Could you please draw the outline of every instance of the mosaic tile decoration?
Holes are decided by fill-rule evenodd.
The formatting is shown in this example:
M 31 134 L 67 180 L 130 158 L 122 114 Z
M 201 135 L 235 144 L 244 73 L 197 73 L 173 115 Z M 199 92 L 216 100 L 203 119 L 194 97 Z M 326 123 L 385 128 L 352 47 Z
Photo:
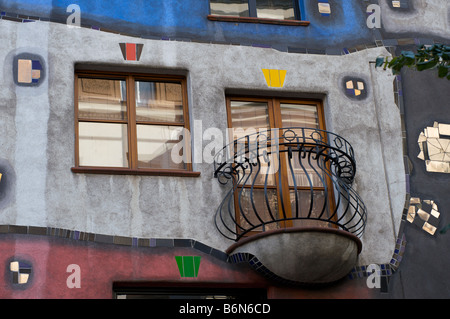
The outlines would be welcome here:
M 252 269 L 268 280 L 274 281 L 282 285 L 295 287 L 301 285 L 303 286 L 307 284 L 297 282 L 280 277 L 271 271 L 265 266 L 262 263 L 258 258 L 253 255 L 249 253 L 243 253 L 239 252 L 231 255 L 228 258 L 228 262 L 235 264 L 240 263 L 248 263 Z M 314 284 L 314 286 L 318 286 L 321 284 Z M 307 285 L 312 285 L 311 283 Z
M 360 81 L 356 81 L 350 80 L 346 82 L 346 90 L 349 95 L 354 96 L 359 96 L 365 89 L 364 82 Z
M 318 3 L 318 7 L 319 13 L 323 16 L 330 16 L 331 14 L 331 8 L 329 3 L 328 0 L 319 0 Z
M 50 227 L 27 226 L 17 225 L 0 225 L 0 234 L 18 234 L 29 235 L 46 236 L 96 243 L 135 247 L 151 248 L 156 247 L 166 247 L 170 248 L 183 247 L 191 248 L 212 256 L 220 260 L 225 262 L 229 259 L 226 253 L 206 245 L 198 241 L 191 239 L 178 239 L 156 238 L 146 238 L 130 237 L 110 235 L 98 234 L 66 229 Z
M 13 278 L 13 283 L 16 284 L 22 285 L 28 283 L 31 274 L 32 268 L 30 264 L 19 261 L 11 261 L 9 267 L 10 271 L 12 272 Z
M 390 0 L 391 4 L 393 8 L 409 8 L 409 5 L 408 0 Z
M 143 44 L 129 43 L 119 43 L 120 49 L 121 49 L 124 60 L 131 61 L 139 61 L 142 53 L 143 48 Z
M 195 278 L 198 276 L 201 259 L 201 256 L 175 256 L 175 258 L 180 274 L 181 278 Z
M 21 83 L 38 83 L 41 76 L 42 66 L 39 60 L 19 59 L 18 62 L 18 82 Z
M 118 236 L 110 235 L 98 234 L 60 228 L 16 225 L 0 225 L 0 234 L 16 234 L 46 236 L 98 243 L 135 247 L 149 248 L 158 247 L 165 247 L 170 248 L 183 247 L 192 248 L 217 259 L 223 262 L 232 263 L 248 263 L 250 267 L 267 279 L 275 281 L 280 284 L 289 286 L 308 285 L 282 278 L 272 272 L 259 261 L 258 258 L 248 253 L 238 253 L 230 255 L 224 252 L 211 247 L 193 239 L 144 238 Z M 201 256 L 176 256 L 175 260 L 182 277 L 196 277 L 199 271 Z M 192 266 L 187 266 L 190 261 Z M 313 284 L 313 286 L 317 286 L 321 284 Z
M 378 266 L 380 270 L 378 271 L 377 275 L 379 276 L 380 280 L 380 291 L 384 293 L 388 293 L 388 287 L 390 276 L 392 276 L 393 272 L 391 268 L 390 264 L 379 264 Z M 368 266 L 355 266 L 348 275 L 347 277 L 350 279 L 366 279 L 373 273 L 368 271 Z
M 362 79 L 351 77 L 350 78 L 349 76 L 344 78 L 343 83 L 345 91 L 345 94 L 350 98 L 359 100 L 363 99 L 367 97 L 367 86 L 364 80 Z
M 450 124 L 442 124 L 435 121 L 432 127 L 427 127 L 419 134 L 418 143 L 420 151 L 417 157 L 425 161 L 427 172 L 446 173 L 450 173 Z
M 390 270 L 391 269 L 395 271 L 398 269 L 403 258 L 404 253 L 406 248 L 406 239 L 404 234 L 401 234 L 397 239 L 394 251 L 392 258 L 389 263 Z
M 45 72 L 43 60 L 40 56 L 34 54 L 28 53 L 21 53 L 14 58 L 13 65 L 13 73 L 15 83 L 19 86 L 39 86 L 44 78 Z
M 439 222 L 439 218 L 440 214 L 437 205 L 431 200 L 422 200 L 416 197 L 411 197 L 410 201 L 410 205 L 408 210 L 407 221 L 415 225 L 431 235 L 434 235 L 437 229 Z
M 266 82 L 268 87 L 276 87 L 280 88 L 284 86 L 284 83 L 287 71 L 286 70 L 270 69 L 262 69 Z

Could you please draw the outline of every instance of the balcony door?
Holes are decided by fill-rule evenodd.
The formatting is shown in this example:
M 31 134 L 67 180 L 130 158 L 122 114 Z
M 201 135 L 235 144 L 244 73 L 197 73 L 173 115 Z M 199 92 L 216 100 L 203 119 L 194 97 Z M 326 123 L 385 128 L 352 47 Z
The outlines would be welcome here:
M 244 138 L 250 134 L 257 132 L 253 137 L 258 136 L 261 142 L 266 135 L 268 142 L 266 148 L 263 143 L 259 143 L 257 165 L 238 170 L 240 173 L 235 184 L 235 216 L 238 228 L 246 229 L 253 228 L 251 232 L 257 232 L 289 227 L 325 226 L 323 222 L 318 221 L 319 217 L 327 217 L 332 210 L 333 200 L 329 178 L 323 168 L 327 165 L 311 151 L 314 147 L 312 136 L 325 129 L 322 104 L 318 101 L 269 98 L 227 97 L 228 127 L 232 128 L 230 138 L 232 142 L 240 139 L 245 144 L 252 143 L 251 138 Z M 289 147 L 295 147 L 294 152 L 288 152 Z M 300 140 L 304 143 L 294 143 Z M 261 225 L 256 228 L 252 225 Z M 279 153 L 275 151 L 278 147 Z

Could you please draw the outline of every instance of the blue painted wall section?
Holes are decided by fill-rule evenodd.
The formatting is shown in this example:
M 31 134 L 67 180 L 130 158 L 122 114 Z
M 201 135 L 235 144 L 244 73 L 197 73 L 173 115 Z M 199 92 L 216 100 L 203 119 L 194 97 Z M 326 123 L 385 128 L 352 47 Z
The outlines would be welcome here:
M 298 0 L 302 18 L 311 22 L 310 26 L 293 26 L 253 23 L 242 23 L 211 21 L 206 18 L 210 12 L 209 0 L 132 0 L 128 1 L 116 0 L 107 1 L 73 0 L 22 0 L 18 1 L 4 0 L 0 2 L 0 11 L 40 17 L 55 22 L 65 23 L 69 14 L 66 8 L 71 4 L 76 4 L 80 6 L 81 12 L 81 25 L 114 31 L 139 37 L 148 38 L 208 42 L 235 43 L 246 45 L 265 45 L 284 51 L 290 48 L 310 48 L 323 50 L 331 46 L 337 46 L 342 47 L 365 43 L 373 42 L 372 31 L 365 26 L 366 15 L 365 10 L 366 5 L 360 1 L 347 1 L 329 0 L 331 11 L 330 16 L 324 16 L 319 13 L 318 0 L 307 1 Z

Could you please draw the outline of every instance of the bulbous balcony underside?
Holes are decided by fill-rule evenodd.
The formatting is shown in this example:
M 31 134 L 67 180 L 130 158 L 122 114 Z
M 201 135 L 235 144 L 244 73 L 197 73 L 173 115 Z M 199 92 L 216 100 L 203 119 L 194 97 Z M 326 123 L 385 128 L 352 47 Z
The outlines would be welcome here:
M 226 146 L 215 158 L 215 175 L 220 183 L 230 188 L 215 215 L 216 226 L 221 235 L 238 242 L 230 248 L 230 252 L 248 253 L 254 255 L 269 269 L 278 276 L 294 282 L 309 283 L 323 283 L 337 280 L 346 275 L 354 265 L 361 248 L 359 237 L 363 234 L 366 221 L 366 209 L 360 197 L 351 187 L 356 171 L 353 149 L 345 139 L 333 133 L 317 129 L 305 128 L 282 128 L 246 136 Z
M 277 277 L 290 282 L 302 284 L 322 284 L 337 281 L 349 273 L 354 266 L 362 247 L 359 239 L 350 233 L 337 229 L 317 227 L 294 227 L 273 231 L 269 231 L 242 239 L 226 251 L 230 255 L 245 253 L 257 257 L 259 261 Z

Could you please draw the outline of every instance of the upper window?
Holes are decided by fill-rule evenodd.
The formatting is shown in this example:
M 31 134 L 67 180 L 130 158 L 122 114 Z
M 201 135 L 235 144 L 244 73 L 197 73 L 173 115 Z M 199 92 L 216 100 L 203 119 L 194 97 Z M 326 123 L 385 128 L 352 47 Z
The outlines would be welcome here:
M 185 158 L 189 155 L 189 141 L 183 140 L 185 129 L 189 130 L 185 78 L 178 77 L 149 76 L 129 74 L 104 74 L 76 73 L 75 101 L 76 111 L 76 167 L 72 170 L 79 171 L 88 171 L 109 172 L 134 173 L 180 173 L 192 171 L 191 162 Z
M 236 17 L 248 17 L 277 20 L 300 20 L 300 15 L 297 2 L 296 0 L 210 0 L 211 15 L 215 16 Z

